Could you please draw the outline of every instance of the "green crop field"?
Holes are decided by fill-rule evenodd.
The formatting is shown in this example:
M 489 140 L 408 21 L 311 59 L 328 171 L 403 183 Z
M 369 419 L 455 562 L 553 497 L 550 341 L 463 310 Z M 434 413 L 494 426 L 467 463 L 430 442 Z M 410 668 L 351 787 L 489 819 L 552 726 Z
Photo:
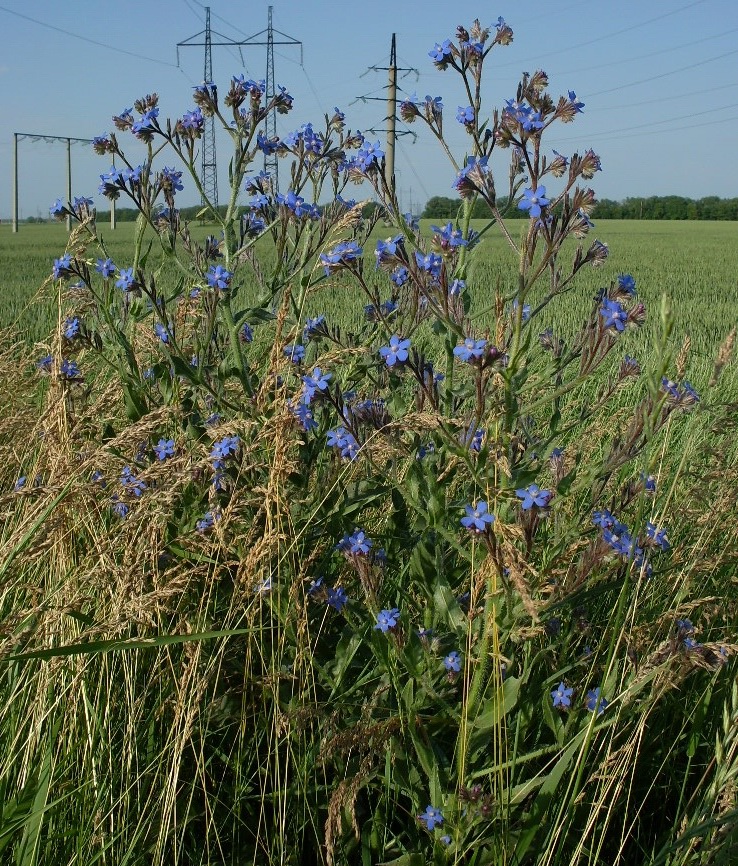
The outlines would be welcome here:
M 698 386 L 709 375 L 715 350 L 738 319 L 738 224 L 731 222 L 599 221 L 592 235 L 609 244 L 610 256 L 603 268 L 584 268 L 567 298 L 553 306 L 550 319 L 544 311 L 539 327 L 551 326 L 566 337 L 578 328 L 596 290 L 620 273 L 634 274 L 640 299 L 646 304 L 649 315 L 643 331 L 627 335 L 627 350 L 640 356 L 658 331 L 661 296 L 668 297 L 674 316 L 673 342 L 678 347 L 686 333 L 691 337 L 690 375 Z M 67 235 L 62 224 L 22 226 L 18 234 L 12 234 L 9 225 L 0 226 L 0 271 L 2 275 L 2 304 L 0 308 L 0 328 L 14 327 L 27 343 L 43 342 L 58 317 L 53 284 L 39 295 L 39 288 L 50 274 L 52 262 L 64 252 Z M 481 254 L 476 256 L 469 281 L 477 311 L 486 309 L 499 283 L 507 295 L 514 292 L 516 278 L 514 257 L 495 227 L 483 237 Z M 360 322 L 365 301 L 356 288 L 339 283 L 316 291 L 305 314 L 325 313 L 330 320 L 348 327 Z M 104 224 L 99 227 L 110 257 L 123 268 L 131 262 L 134 223 L 121 223 L 114 233 Z M 194 225 L 192 234 L 203 237 L 214 229 Z M 475 323 L 481 332 L 487 323 L 483 313 Z M 377 228 L 375 237 L 382 237 L 390 231 Z M 734 377 L 724 379 L 724 387 L 731 387 Z M 166 286 L 167 272 L 165 268 L 160 279 Z M 429 234 L 429 222 L 423 222 L 423 230 Z M 511 222 L 513 232 L 523 223 Z M 372 238 L 368 260 L 371 269 Z M 157 250 L 155 237 L 152 257 Z

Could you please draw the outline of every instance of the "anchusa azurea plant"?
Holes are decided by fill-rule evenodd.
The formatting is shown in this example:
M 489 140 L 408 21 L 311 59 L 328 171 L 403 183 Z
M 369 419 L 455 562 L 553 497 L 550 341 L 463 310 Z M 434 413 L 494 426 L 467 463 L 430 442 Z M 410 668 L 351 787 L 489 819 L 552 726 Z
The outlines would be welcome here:
M 671 381 L 663 312 L 663 339 L 645 370 L 631 355 L 648 311 L 625 273 L 578 299 L 579 325 L 567 333 L 542 326 L 549 307 L 577 289 L 577 274 L 606 262 L 609 247 L 592 236 L 593 179 L 602 166 L 592 149 L 564 155 L 547 147 L 547 136 L 585 109 L 573 90 L 554 98 L 544 71 L 527 72 L 498 109 L 483 102 L 482 83 L 491 56 L 512 42 L 513 31 L 501 17 L 487 28 L 476 21 L 428 51 L 448 93 L 403 99 L 402 120 L 423 126 L 450 158 L 448 184 L 459 200 L 456 219 L 426 228 L 401 210 L 381 143 L 349 129 L 341 110 L 277 138 L 263 133 L 267 114 L 294 110 L 290 93 L 238 75 L 222 90 L 211 81 L 197 86 L 178 118 L 164 120 L 156 93 L 136 100 L 93 145 L 112 164 L 101 173 L 100 194 L 132 203 L 139 211 L 135 248 L 127 260 L 109 258 L 89 199 L 54 203 L 52 214 L 78 222 L 67 250 L 52 265 L 64 309 L 54 350 L 40 361 L 58 426 L 38 447 L 66 447 L 70 479 L 47 487 L 63 499 L 72 483 L 95 520 L 81 520 L 70 561 L 84 563 L 98 593 L 61 594 L 59 622 L 73 619 L 75 644 L 141 653 L 135 666 L 127 661 L 102 714 L 91 713 L 87 688 L 76 710 L 88 719 L 78 760 L 94 767 L 88 802 L 97 845 L 124 845 L 136 862 L 217 862 L 516 863 L 634 862 L 646 851 L 674 850 L 698 785 L 709 785 L 701 729 L 691 728 L 690 757 L 664 756 L 663 731 L 647 722 L 663 708 L 669 720 L 688 717 L 705 682 L 717 690 L 733 647 L 704 614 L 702 629 L 676 624 L 701 607 L 680 588 L 682 525 L 661 466 L 670 433 L 702 407 L 680 361 Z M 198 173 L 204 130 L 212 120 L 231 138 L 230 186 L 225 207 L 207 201 Z M 495 232 L 518 264 L 510 284 L 488 285 L 473 266 L 478 248 Z M 176 198 L 186 185 L 204 199 L 202 215 L 215 227 L 205 240 L 180 215 Z M 319 303 L 339 291 L 355 307 L 357 328 L 332 320 Z M 123 754 L 126 769 L 112 805 L 99 763 Z M 446 141 L 444 123 L 464 128 L 468 151 L 457 159 Z M 107 672 L 107 663 L 70 674 L 70 689 Z M 91 750 L 86 736 L 105 738 L 103 717 L 118 713 L 109 743 Z M 80 768 L 59 762 L 56 791 Z M 482 200 L 490 218 L 472 225 L 472 208 Z M 260 168 L 263 158 L 282 160 L 279 177 Z M 655 753 L 642 782 L 633 765 Z M 126 157 L 130 140 L 146 154 L 141 162 Z M 369 210 L 350 197 L 356 190 L 375 201 Z M 173 289 L 160 279 L 164 267 L 178 274 Z M 33 503 L 34 492 L 23 489 L 15 501 Z

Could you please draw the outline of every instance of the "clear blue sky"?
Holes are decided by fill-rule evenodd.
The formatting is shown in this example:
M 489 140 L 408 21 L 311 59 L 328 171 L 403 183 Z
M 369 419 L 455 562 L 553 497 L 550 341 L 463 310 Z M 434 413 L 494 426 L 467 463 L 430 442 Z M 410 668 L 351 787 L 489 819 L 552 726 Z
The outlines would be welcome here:
M 358 96 L 383 96 L 387 73 L 366 69 L 388 64 L 391 33 L 396 32 L 399 65 L 418 69 L 399 80 L 404 91 L 443 96 L 453 150 L 463 158 L 465 135 L 455 119 L 457 105 L 465 104 L 456 73 L 436 71 L 427 53 L 436 41 L 452 38 L 457 24 L 469 25 L 478 15 L 486 26 L 502 15 L 515 32 L 513 45 L 495 49 L 486 64 L 487 106 L 489 110 L 513 95 L 520 72 L 544 68 L 555 96 L 572 88 L 587 106 L 576 122 L 549 134 L 548 145 L 566 154 L 592 146 L 601 155 L 603 170 L 592 183 L 600 199 L 664 194 L 738 196 L 738 174 L 733 167 L 738 144 L 738 6 L 737 0 L 543 0 L 439 3 L 434 0 L 376 0 L 366 5 L 326 0 L 272 0 L 274 27 L 303 43 L 303 66 L 298 47 L 275 47 L 275 78 L 295 97 L 295 109 L 278 123 L 282 134 L 341 106 L 351 128 L 381 127 L 387 111 L 384 102 L 354 102 Z M 89 138 L 111 129 L 111 115 L 131 106 L 136 98 L 154 90 L 161 95 L 161 115 L 175 117 L 192 108 L 192 87 L 203 79 L 203 48 L 182 49 L 177 69 L 175 45 L 204 28 L 204 4 L 194 0 L 72 0 L 0 0 L 0 32 L 4 36 L 0 63 L 0 218 L 10 216 L 13 131 Z M 400 138 L 397 160 L 398 184 L 404 206 L 419 211 L 430 195 L 451 195 L 454 171 L 418 123 L 419 140 Z M 53 199 L 65 196 L 65 145 L 20 142 L 20 216 L 46 215 Z M 211 0 L 212 29 L 237 40 L 266 28 L 268 3 L 261 0 Z M 244 68 L 236 50 L 213 48 L 214 77 L 223 92 L 232 73 L 265 78 L 265 47 L 244 48 Z M 100 173 L 109 167 L 109 158 L 95 156 L 87 146 L 73 146 L 73 192 L 93 196 L 101 208 L 107 205 L 97 194 Z M 221 185 L 226 185 L 227 140 L 217 139 Z M 198 198 L 186 188 L 180 203 L 195 204 Z

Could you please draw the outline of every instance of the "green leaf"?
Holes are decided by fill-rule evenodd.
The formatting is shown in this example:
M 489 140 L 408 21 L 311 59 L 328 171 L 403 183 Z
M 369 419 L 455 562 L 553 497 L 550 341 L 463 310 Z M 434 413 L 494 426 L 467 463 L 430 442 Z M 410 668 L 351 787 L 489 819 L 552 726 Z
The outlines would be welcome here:
M 377 865 L 379 866 L 425 866 L 425 859 L 424 855 L 417 853 L 406 853 L 398 858 L 391 861 L 383 861 Z

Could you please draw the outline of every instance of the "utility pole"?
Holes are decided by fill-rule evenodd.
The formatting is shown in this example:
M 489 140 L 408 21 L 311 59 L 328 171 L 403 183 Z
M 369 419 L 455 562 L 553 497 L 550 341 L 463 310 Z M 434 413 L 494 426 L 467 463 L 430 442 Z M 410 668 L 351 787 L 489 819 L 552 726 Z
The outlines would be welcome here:
M 397 89 L 396 37 L 393 32 L 391 41 L 390 64 L 388 68 L 389 77 L 387 107 L 387 138 L 385 167 L 387 187 L 394 190 L 395 186 L 395 155 L 396 133 Z
M 266 78 L 266 90 L 265 99 L 267 103 L 274 97 L 276 88 L 274 70 L 274 45 L 300 45 L 300 65 L 303 66 L 303 43 L 274 28 L 272 21 L 273 6 L 268 6 L 268 27 L 238 44 L 247 46 L 266 45 L 267 51 Z M 272 176 L 274 190 L 278 190 L 278 159 L 276 154 L 265 154 L 264 161 L 264 170 Z M 267 116 L 265 120 L 265 133 L 268 139 L 276 136 L 276 109 L 273 109 Z M 275 40 L 274 35 L 275 33 L 282 37 L 282 40 Z M 266 33 L 266 39 L 258 39 Z
M 395 160 L 396 142 L 399 136 L 410 135 L 415 139 L 416 135 L 413 131 L 407 130 L 397 131 L 397 106 L 398 72 L 404 72 L 403 78 L 412 72 L 418 77 L 418 70 L 414 68 L 402 68 L 397 66 L 396 45 L 396 36 L 394 32 L 391 39 L 390 62 L 388 67 L 370 66 L 362 76 L 371 71 L 388 71 L 387 95 L 386 100 L 387 105 L 386 128 L 381 129 L 373 128 L 366 130 L 371 133 L 386 132 L 385 175 L 385 179 L 388 187 L 394 194 L 395 188 Z M 367 101 L 384 101 L 384 97 L 359 96 L 356 100 Z
M 13 199 L 12 232 L 17 234 L 18 228 L 19 197 L 18 162 L 18 141 L 26 139 L 33 141 L 41 141 L 52 143 L 60 141 L 66 143 L 67 159 L 67 203 L 72 201 L 72 177 L 71 146 L 73 142 L 87 144 L 92 144 L 92 139 L 14 132 L 13 169 Z M 71 232 L 71 217 L 67 216 L 66 221 L 67 230 Z

